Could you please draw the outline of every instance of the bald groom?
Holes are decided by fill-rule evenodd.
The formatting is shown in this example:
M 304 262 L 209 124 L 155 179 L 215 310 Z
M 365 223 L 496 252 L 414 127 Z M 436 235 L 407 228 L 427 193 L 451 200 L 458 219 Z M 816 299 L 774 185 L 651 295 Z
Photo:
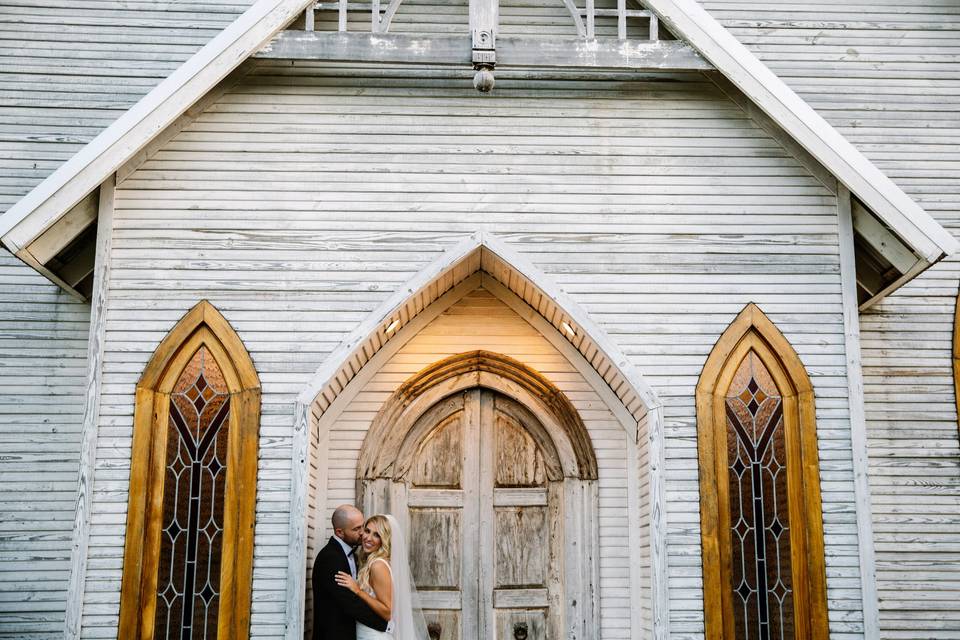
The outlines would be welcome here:
M 341 505 L 335 509 L 332 519 L 334 534 L 326 545 L 318 554 L 314 562 L 312 580 L 314 604 L 313 640 L 356 640 L 356 622 L 380 631 L 386 631 L 388 624 L 356 595 L 347 589 L 337 585 L 334 578 L 338 571 L 343 571 L 357 578 L 357 563 L 354 552 L 360 542 L 364 521 L 363 513 L 353 505 Z

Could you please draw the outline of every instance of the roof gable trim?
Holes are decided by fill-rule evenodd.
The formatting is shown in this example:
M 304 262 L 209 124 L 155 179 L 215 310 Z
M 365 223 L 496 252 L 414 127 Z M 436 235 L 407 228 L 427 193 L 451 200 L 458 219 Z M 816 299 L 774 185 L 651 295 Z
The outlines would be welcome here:
M 960 249 L 960 243 L 894 183 L 717 21 L 693 0 L 642 0 L 673 32 L 684 39 L 710 62 L 742 92 L 798 142 L 885 223 L 906 241 L 914 251 L 930 264 Z
M 124 164 L 130 158 L 201 98 L 251 55 L 268 43 L 270 39 L 308 6 L 312 0 L 259 0 L 74 156 L 19 201 L 0 218 L 0 238 L 13 253 L 17 254 Z
M 0 217 L 0 241 L 30 264 L 37 262 L 26 248 L 84 198 L 144 148 L 249 57 L 265 47 L 276 34 L 310 6 L 313 0 L 260 0 L 95 139 Z M 642 0 L 675 34 L 690 44 L 749 99 L 830 172 L 921 258 L 918 268 L 922 269 L 960 248 L 959 242 L 820 116 L 694 0 Z

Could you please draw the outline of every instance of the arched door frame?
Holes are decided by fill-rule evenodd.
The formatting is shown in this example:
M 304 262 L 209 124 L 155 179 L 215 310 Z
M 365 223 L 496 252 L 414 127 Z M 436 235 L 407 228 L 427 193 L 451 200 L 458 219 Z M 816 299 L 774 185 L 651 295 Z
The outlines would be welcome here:
M 325 445 L 332 423 L 379 369 L 426 325 L 469 293 L 482 286 L 525 319 L 567 358 L 609 407 L 627 433 L 628 484 L 631 537 L 646 525 L 638 507 L 640 453 L 646 447 L 651 502 L 649 516 L 650 556 L 648 568 L 632 553 L 629 569 L 633 603 L 649 598 L 651 615 L 648 625 L 643 625 L 641 605 L 632 607 L 631 638 L 641 638 L 644 626 L 649 626 L 656 640 L 664 640 L 669 634 L 664 466 L 662 405 L 657 395 L 622 351 L 579 305 L 528 260 L 489 233 L 477 232 L 461 241 L 415 275 L 363 321 L 327 358 L 296 401 L 293 449 L 287 592 L 287 640 L 299 640 L 303 637 L 306 579 L 292 567 L 307 567 L 307 519 L 311 516 L 307 502 L 310 440 L 315 436 L 320 459 L 312 461 L 326 474 Z M 326 480 L 323 476 L 319 482 L 324 495 Z
M 423 427 L 438 424 L 432 420 L 426 424 L 420 419 L 435 410 L 444 408 L 444 400 L 468 390 L 480 388 L 496 392 L 519 403 L 545 431 L 531 434 L 546 458 L 548 479 L 561 487 L 563 512 L 577 514 L 577 518 L 565 518 L 563 525 L 563 549 L 564 637 L 591 638 L 599 627 L 599 567 L 598 472 L 596 456 L 587 430 L 575 408 L 561 391 L 538 372 L 507 356 L 486 351 L 473 351 L 452 356 L 425 368 L 401 385 L 382 406 L 365 437 L 357 464 L 357 495 L 367 513 L 390 512 L 404 522 L 407 501 L 405 477 L 408 465 L 419 446 L 432 431 Z

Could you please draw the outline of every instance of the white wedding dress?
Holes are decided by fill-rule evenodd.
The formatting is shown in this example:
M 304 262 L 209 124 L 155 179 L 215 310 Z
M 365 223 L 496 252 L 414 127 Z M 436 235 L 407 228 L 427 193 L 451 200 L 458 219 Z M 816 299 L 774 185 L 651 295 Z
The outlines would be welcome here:
M 357 622 L 357 640 L 429 640 L 425 622 L 419 604 L 419 599 L 409 566 L 409 552 L 405 532 L 401 530 L 398 521 L 391 515 L 386 515 L 391 531 L 392 543 L 390 563 L 383 560 L 390 570 L 393 595 L 392 615 L 389 632 L 380 632 Z M 370 589 L 369 593 L 375 597 L 375 593 Z
M 390 632 L 382 632 L 371 628 L 358 622 L 356 625 L 356 640 L 394 640 L 394 635 Z M 373 562 L 381 562 L 386 565 L 391 574 L 391 582 L 393 582 L 393 572 L 389 562 L 382 558 L 378 558 Z M 365 591 L 376 599 L 376 594 L 371 586 Z

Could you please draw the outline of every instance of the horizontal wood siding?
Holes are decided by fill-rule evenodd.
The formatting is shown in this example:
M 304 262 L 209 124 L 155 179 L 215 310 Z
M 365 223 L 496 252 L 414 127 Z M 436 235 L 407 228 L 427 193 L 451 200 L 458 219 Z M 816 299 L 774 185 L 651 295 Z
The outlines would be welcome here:
M 0 212 L 4 211 L 80 149 L 252 4 L 252 0 L 227 0 L 174 3 L 158 0 L 84 0 L 70 4 L 57 0 L 4 0 L 0 16 L 0 129 Z
M 427 366 L 452 355 L 479 349 L 505 354 L 536 370 L 556 385 L 572 402 L 588 430 L 597 458 L 599 478 L 601 638 L 628 638 L 631 605 L 629 576 L 626 571 L 631 551 L 625 534 L 628 526 L 626 484 L 625 430 L 596 393 L 563 355 L 530 325 L 489 292 L 479 290 L 470 294 L 428 325 L 384 365 L 337 419 L 329 437 L 328 457 L 327 500 L 320 513 L 321 541 L 332 535 L 330 519 L 336 505 L 355 502 L 356 466 L 364 436 L 383 403 L 402 383 Z
M 947 0 L 926 0 L 904 3 L 873 0 L 817 5 L 739 0 L 735 3 L 706 0 L 704 6 L 946 228 L 960 232 L 960 4 Z M 862 316 L 861 325 L 873 519 L 882 639 L 960 638 L 960 450 L 951 365 L 951 337 L 960 270 L 960 259 L 954 257 L 940 264 Z
M 89 306 L 71 298 L 5 251 L 0 249 L 0 449 L 3 453 L 0 465 L 0 637 L 12 640 L 62 638 L 79 463 L 80 435 L 85 391 Z
M 252 637 L 275 637 L 283 632 L 290 447 L 294 399 L 324 358 L 352 328 L 408 278 L 456 241 L 478 228 L 496 233 L 552 277 L 595 318 L 653 383 L 664 402 L 672 631 L 678 638 L 699 637 L 703 630 L 693 389 L 701 366 L 717 337 L 747 301 L 757 302 L 795 345 L 811 375 L 817 394 L 832 633 L 841 638 L 859 634 L 859 584 L 844 360 L 835 200 L 805 170 L 710 85 L 693 76 L 666 76 L 663 80 L 590 82 L 500 77 L 496 94 L 482 97 L 470 87 L 470 74 L 425 69 L 379 78 L 370 70 L 265 66 L 226 95 L 118 188 L 113 273 L 107 329 L 102 420 L 86 609 L 85 637 L 112 637 L 115 629 L 134 383 L 155 346 L 180 315 L 201 297 L 208 297 L 238 330 L 257 365 L 264 388 Z

